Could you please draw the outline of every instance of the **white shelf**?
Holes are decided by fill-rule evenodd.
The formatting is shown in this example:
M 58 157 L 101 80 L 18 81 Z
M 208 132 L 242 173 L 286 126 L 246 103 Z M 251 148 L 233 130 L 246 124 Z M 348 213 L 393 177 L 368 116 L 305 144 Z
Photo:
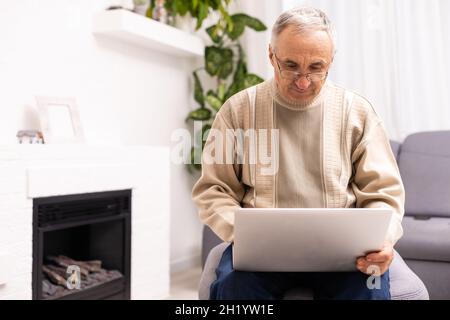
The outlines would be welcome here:
M 126 10 L 106 10 L 95 14 L 93 24 L 93 33 L 96 35 L 109 37 L 139 46 L 156 50 L 176 56 L 183 57 L 203 57 L 205 46 L 201 38 L 181 30 L 153 20 Z

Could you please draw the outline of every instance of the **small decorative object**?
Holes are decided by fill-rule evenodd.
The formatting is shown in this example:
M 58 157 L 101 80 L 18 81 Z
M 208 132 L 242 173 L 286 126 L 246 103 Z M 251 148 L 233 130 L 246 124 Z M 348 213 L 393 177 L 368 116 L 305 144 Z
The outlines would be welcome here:
M 137 13 L 137 14 L 145 16 L 149 6 L 150 5 L 149 0 L 133 0 L 134 6 L 133 12 Z
M 110 0 L 106 9 L 107 10 L 123 9 L 132 11 L 134 7 L 133 2 L 133 0 Z
M 156 0 L 154 9 L 153 10 L 152 15 L 152 19 L 153 19 L 162 23 L 168 24 L 169 22 L 169 18 L 168 13 L 164 5 L 165 4 L 165 0 Z
M 22 144 L 43 144 L 44 142 L 43 135 L 41 131 L 35 130 L 19 130 L 16 135 L 19 143 Z
M 84 143 L 84 136 L 77 107 L 75 98 L 70 98 L 48 97 L 37 96 L 36 99 L 39 112 L 41 127 L 43 133 L 43 137 L 46 143 Z

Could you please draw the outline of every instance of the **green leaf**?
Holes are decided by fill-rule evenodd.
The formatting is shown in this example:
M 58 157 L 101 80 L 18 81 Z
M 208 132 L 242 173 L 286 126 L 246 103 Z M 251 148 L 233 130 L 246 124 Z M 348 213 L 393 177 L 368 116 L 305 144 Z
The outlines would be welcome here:
M 217 44 L 221 42 L 222 38 L 219 34 L 220 28 L 218 24 L 217 24 L 207 28 L 206 31 L 209 36 L 213 42 Z
M 151 0 L 150 3 L 150 4 L 146 12 L 146 17 L 151 18 L 152 18 L 153 14 L 153 10 L 155 6 L 155 1 L 157 0 Z
M 197 5 L 194 9 L 192 2 L 191 5 L 189 7 L 189 11 L 192 17 L 196 17 L 198 10 L 198 3 Z
M 212 114 L 210 110 L 205 108 L 200 108 L 193 111 L 191 111 L 188 115 L 188 119 L 189 119 L 200 121 L 210 120 Z
M 254 74 L 247 74 L 244 79 L 243 83 L 245 88 L 244 89 L 258 84 L 264 82 L 264 79 Z
M 252 17 L 249 16 L 241 13 L 242 14 L 236 14 L 232 16 L 233 21 L 235 19 L 243 21 L 244 24 L 252 29 L 256 31 L 265 31 L 267 28 L 259 19 Z
M 211 7 L 212 7 L 213 10 L 217 10 L 218 9 L 221 2 L 221 0 L 206 0 L 206 3 Z
M 230 17 L 232 21 L 232 27 L 231 28 L 227 28 L 226 32 L 230 39 L 234 41 L 235 40 L 240 37 L 243 33 L 246 25 L 245 26 L 245 22 L 240 16 L 234 15 Z
M 194 80 L 194 99 L 199 103 L 202 108 L 204 108 L 204 103 L 205 105 L 204 99 L 204 95 L 202 86 L 199 78 L 196 72 L 193 72 Z
M 196 170 L 201 170 L 201 165 L 200 163 L 196 163 L 195 164 L 196 160 L 200 160 L 198 159 L 196 159 L 195 155 L 200 153 L 200 149 L 198 148 L 192 147 L 191 150 L 191 160 L 190 167 Z
M 189 9 L 188 2 L 184 0 L 175 0 L 174 2 L 175 12 L 176 12 L 181 16 L 185 16 Z
M 227 100 L 232 96 L 238 92 L 242 90 L 242 81 L 235 81 L 237 82 L 233 82 L 228 89 L 227 93 L 226 94 L 225 99 Z
M 206 71 L 212 76 L 217 76 L 221 79 L 226 79 L 233 71 L 233 50 L 226 48 L 220 48 L 218 47 L 210 46 L 205 48 L 205 59 Z
M 202 146 L 204 145 L 206 141 L 206 137 L 209 132 L 205 132 L 211 128 L 212 127 L 208 124 L 204 124 L 201 129 L 196 132 L 194 136 L 194 144 L 193 146 L 198 148 L 201 144 Z
M 217 96 L 223 103 L 224 101 L 224 100 L 226 92 L 226 83 L 222 82 L 218 87 L 217 92 Z
M 210 126 L 212 125 L 206 124 L 202 127 L 202 132 L 201 136 L 202 138 L 202 148 L 204 148 L 204 146 L 206 143 L 209 133 L 212 127 Z
M 246 74 L 244 78 L 243 78 L 238 81 L 232 83 L 232 84 L 228 90 L 226 95 L 226 99 L 230 98 L 233 95 L 247 88 L 258 84 L 264 81 L 263 79 L 258 76 L 254 74 Z
M 189 2 L 190 6 L 189 5 L 190 10 L 196 10 L 198 6 L 199 2 L 199 0 L 193 0 Z
M 244 59 L 244 57 L 241 57 L 238 62 L 236 70 L 234 75 L 233 82 L 235 82 L 240 80 L 244 78 L 247 73 L 247 68 L 246 63 Z
M 221 3 L 219 6 L 219 10 L 221 14 L 222 18 L 221 20 L 225 22 L 226 30 L 229 32 L 233 31 L 234 23 L 231 17 L 224 6 Z
M 177 13 L 177 11 L 176 0 L 169 0 L 171 1 L 166 1 L 164 2 L 164 6 L 168 12 L 170 12 L 174 14 L 175 16 Z
M 249 16 L 245 14 L 237 14 L 230 16 L 233 24 L 231 29 L 227 29 L 227 33 L 231 40 L 235 40 L 241 36 L 245 30 L 246 25 L 247 26 L 257 31 L 263 31 L 267 29 L 265 25 L 259 20 L 255 18 Z
M 196 16 L 197 20 L 196 30 L 200 29 L 201 25 L 202 27 L 203 20 L 207 17 L 208 13 L 208 7 L 205 3 L 201 2 L 199 2 L 198 8 Z
M 206 100 L 207 102 L 214 110 L 219 111 L 219 110 L 223 103 L 222 102 L 215 93 L 211 90 L 207 93 Z

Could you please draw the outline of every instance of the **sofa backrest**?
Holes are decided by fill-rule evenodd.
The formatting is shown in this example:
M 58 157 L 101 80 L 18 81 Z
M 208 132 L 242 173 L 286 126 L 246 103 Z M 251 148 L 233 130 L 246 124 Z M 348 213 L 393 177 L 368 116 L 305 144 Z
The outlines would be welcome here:
M 407 137 L 401 146 L 398 156 L 398 163 L 401 175 L 405 188 L 406 193 L 405 206 L 405 215 L 416 216 L 446 216 L 450 217 L 450 131 L 436 131 L 432 132 L 424 132 L 413 134 Z

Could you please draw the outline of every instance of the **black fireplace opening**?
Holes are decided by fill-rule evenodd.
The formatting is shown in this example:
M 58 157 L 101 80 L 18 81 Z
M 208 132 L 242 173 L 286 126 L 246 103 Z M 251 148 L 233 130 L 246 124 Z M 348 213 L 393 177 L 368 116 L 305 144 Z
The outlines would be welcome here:
M 120 190 L 116 191 L 36 198 L 33 201 L 33 273 L 32 277 L 33 299 L 40 300 L 71 299 L 130 299 L 131 226 L 131 190 Z

